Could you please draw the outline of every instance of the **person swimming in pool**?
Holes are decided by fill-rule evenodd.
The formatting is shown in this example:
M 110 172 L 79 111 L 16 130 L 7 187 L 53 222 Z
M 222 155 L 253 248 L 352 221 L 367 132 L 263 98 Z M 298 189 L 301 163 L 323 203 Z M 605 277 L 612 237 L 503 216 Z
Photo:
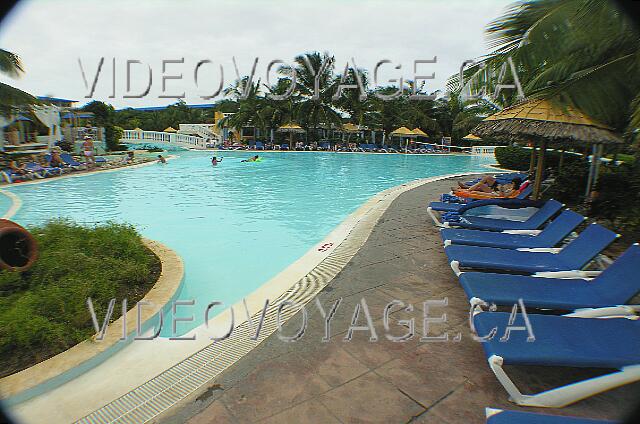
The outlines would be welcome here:
M 165 164 L 167 163 L 166 159 L 161 155 L 158 155 L 158 163 Z
M 212 165 L 215 166 L 219 163 L 222 162 L 223 158 L 223 157 L 218 158 L 215 156 L 213 156 L 211 160 Z
M 240 161 L 243 162 L 255 162 L 260 158 L 258 157 L 260 156 L 256 155 L 251 158 L 244 160 Z

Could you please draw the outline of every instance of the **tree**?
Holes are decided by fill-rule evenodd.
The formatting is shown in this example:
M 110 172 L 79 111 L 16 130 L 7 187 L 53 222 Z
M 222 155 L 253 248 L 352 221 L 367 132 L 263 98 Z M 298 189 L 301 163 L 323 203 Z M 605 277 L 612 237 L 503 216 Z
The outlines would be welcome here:
M 297 56 L 294 61 L 295 67 L 283 67 L 278 70 L 283 77 L 292 80 L 295 70 L 297 100 L 294 104 L 293 117 L 297 123 L 307 131 L 308 138 L 314 141 L 318 140 L 316 131 L 322 124 L 324 128 L 342 125 L 342 117 L 334 107 L 332 98 L 336 91 L 337 87 L 334 71 L 334 57 L 326 53 L 312 52 Z M 316 97 L 316 78 L 318 82 L 318 88 Z M 309 64 L 313 70 L 309 70 Z
M 497 84 L 500 71 L 511 59 L 525 94 L 533 98 L 548 98 L 561 104 L 569 104 L 618 130 L 630 133 L 640 125 L 640 36 L 630 20 L 609 0 L 537 0 L 517 3 L 502 16 L 491 23 L 488 28 L 489 46 L 494 50 L 478 64 L 467 70 L 465 79 L 479 85 L 487 83 L 491 89 Z M 518 99 L 512 89 L 496 101 L 508 106 Z M 457 87 L 459 83 L 457 75 L 450 78 L 450 84 Z M 507 71 L 504 83 L 513 82 L 511 72 Z
M 23 91 L 4 83 L 0 83 L 0 99 L 2 99 L 0 106 L 0 115 L 5 116 L 10 116 L 15 110 L 21 107 L 27 106 L 40 103 L 38 99 L 31 95 Z M 19 78 L 24 72 L 24 67 L 19 57 L 15 54 L 0 48 L 0 73 L 4 74 L 12 78 Z
M 90 112 L 94 114 L 94 120 L 97 125 L 102 126 L 108 123 L 112 122 L 115 111 L 113 106 L 100 101 L 93 101 L 81 107 L 83 111 Z

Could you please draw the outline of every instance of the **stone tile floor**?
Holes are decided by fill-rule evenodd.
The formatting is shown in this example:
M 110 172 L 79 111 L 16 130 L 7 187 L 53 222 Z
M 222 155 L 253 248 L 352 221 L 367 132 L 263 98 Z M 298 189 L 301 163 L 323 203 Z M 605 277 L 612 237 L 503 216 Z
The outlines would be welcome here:
M 274 334 L 204 389 L 164 415 L 160 420 L 165 423 L 303 423 L 484 423 L 484 407 L 521 409 L 510 403 L 505 392 L 488 367 L 481 346 L 471 338 L 468 323 L 469 306 L 464 293 L 448 265 L 438 233 L 426 214 L 426 203 L 449 189 L 452 181 L 443 181 L 425 185 L 402 194 L 385 213 L 364 246 L 341 272 L 317 297 L 327 312 L 337 299 L 342 299 L 331 322 L 331 339 L 324 343 L 325 323 L 314 301 L 307 305 L 308 325 L 303 337 L 294 343 L 283 342 Z M 640 397 L 640 384 L 636 383 L 598 395 L 562 409 L 548 410 L 526 408 L 531 411 L 599 418 L 621 419 Z M 589 371 L 535 367 L 507 369 L 523 392 L 543 390 L 590 375 Z M 422 342 L 424 300 L 447 298 L 447 306 L 431 306 L 428 313 L 430 317 L 447 316 L 446 323 L 430 324 L 429 335 L 449 334 L 449 342 Z M 345 340 L 356 306 L 365 298 L 377 338 L 374 342 L 370 331 L 354 331 L 349 341 Z M 394 309 L 389 318 L 389 331 L 384 330 L 383 307 L 395 299 L 414 305 L 412 311 Z M 409 329 L 398 322 L 412 318 L 415 322 L 415 336 L 404 342 L 390 342 L 385 335 L 403 336 Z M 284 325 L 284 334 L 296 334 L 302 321 L 300 312 Z M 367 323 L 362 307 L 357 325 Z

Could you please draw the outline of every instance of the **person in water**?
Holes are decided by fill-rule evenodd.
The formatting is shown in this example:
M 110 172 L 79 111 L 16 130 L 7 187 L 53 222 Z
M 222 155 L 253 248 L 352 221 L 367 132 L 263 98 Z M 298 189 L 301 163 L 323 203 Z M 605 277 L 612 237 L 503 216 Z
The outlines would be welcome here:
M 240 161 L 243 162 L 256 162 L 259 158 L 258 154 L 253 157 L 245 160 Z
M 158 163 L 165 164 L 167 163 L 166 159 L 161 155 L 158 155 Z
M 219 163 L 222 162 L 223 157 L 219 158 L 215 157 L 217 156 L 213 156 L 211 162 L 213 166 L 215 166 Z

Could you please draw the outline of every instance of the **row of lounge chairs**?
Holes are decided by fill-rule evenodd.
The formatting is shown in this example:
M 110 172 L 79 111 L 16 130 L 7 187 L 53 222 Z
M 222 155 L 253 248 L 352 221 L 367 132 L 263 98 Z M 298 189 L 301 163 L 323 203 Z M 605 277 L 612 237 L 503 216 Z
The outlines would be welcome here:
M 62 175 L 70 172 L 88 170 L 87 164 L 76 161 L 70 153 L 62 153 L 59 155 L 61 163 L 57 166 L 51 165 L 51 154 L 45 154 L 44 159 L 45 165 L 34 161 L 26 162 L 22 168 L 24 172 L 16 172 L 10 168 L 6 168 L 0 171 L 0 175 L 3 180 L 8 183 L 20 182 L 37 179 L 42 179 Z M 109 161 L 105 157 L 95 157 L 95 164 L 99 166 L 108 168 L 118 165 Z
M 387 146 L 378 146 L 375 144 L 369 144 L 363 143 L 355 147 L 339 146 L 335 148 L 335 151 L 342 152 L 360 152 L 383 153 L 410 153 L 417 154 L 440 153 L 448 153 L 439 147 L 427 145 L 425 148 L 415 149 L 397 149 Z M 256 141 L 254 145 L 247 146 L 243 145 L 233 145 L 219 148 L 223 150 L 245 150 L 249 149 L 260 150 L 290 150 L 289 144 L 273 144 Z M 319 142 L 316 148 L 309 145 L 295 148 L 293 150 L 315 151 L 328 151 L 333 150 L 332 143 L 326 142 Z
M 559 201 L 534 202 L 524 199 L 491 199 L 460 204 L 445 193 L 440 201 L 429 204 L 429 213 L 439 227 L 445 253 L 474 311 L 471 322 L 478 337 L 485 338 L 482 343 L 489 366 L 514 403 L 525 406 L 548 407 L 561 407 L 610 389 L 640 380 L 640 306 L 628 304 L 640 291 L 640 245 L 635 243 L 613 262 L 599 261 L 601 252 L 620 236 L 596 223 L 589 224 L 578 234 L 574 231 L 584 224 L 586 217 L 566 208 Z M 522 394 L 505 370 L 504 366 L 541 366 L 586 368 L 615 371 L 533 395 Z M 513 423 L 599 423 L 606 421 L 591 420 L 487 409 L 487 422 L 492 424 Z M 499 337 L 506 328 L 523 322 L 531 331 L 512 331 L 509 337 Z M 598 263 L 610 263 L 604 270 L 591 268 Z M 514 318 L 515 304 L 525 311 Z M 522 208 L 528 208 L 529 216 L 522 216 Z M 513 312 L 499 312 L 513 308 Z M 504 179 L 515 178 L 505 174 Z

